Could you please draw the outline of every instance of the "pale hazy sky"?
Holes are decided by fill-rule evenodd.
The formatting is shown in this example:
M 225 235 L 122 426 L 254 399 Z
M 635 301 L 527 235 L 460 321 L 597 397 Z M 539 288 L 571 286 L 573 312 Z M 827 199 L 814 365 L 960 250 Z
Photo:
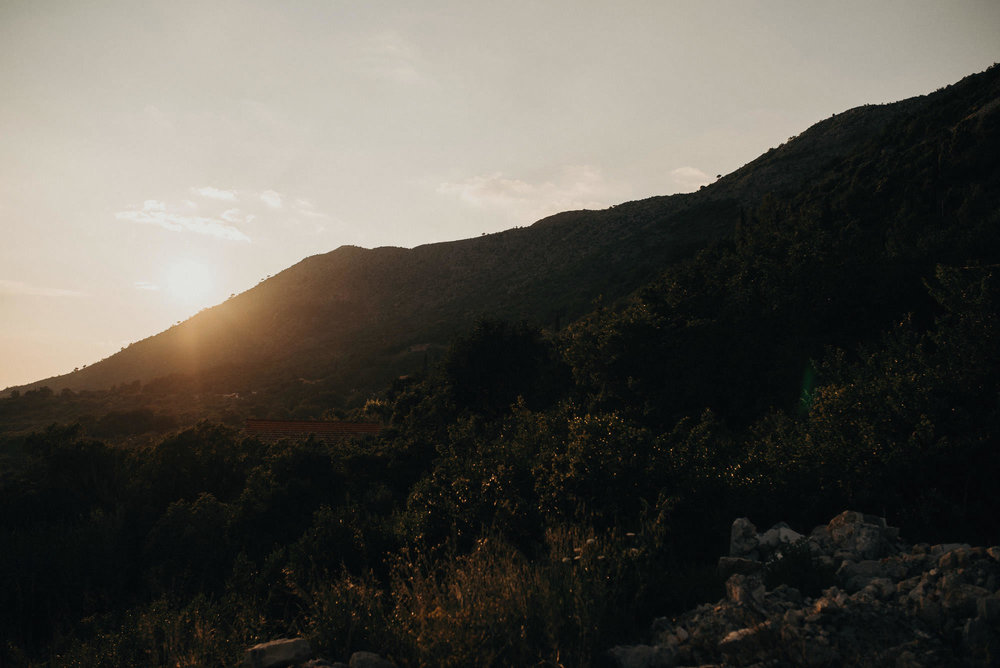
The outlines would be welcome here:
M 1000 1 L 544 1 L 159 1 L 0 0 L 0 388 L 66 372 L 109 355 L 314 254 L 346 244 L 414 246 L 526 225 L 545 215 L 572 208 L 599 208 L 647 196 L 688 191 L 740 166 L 835 111 L 927 93 L 1000 61 Z

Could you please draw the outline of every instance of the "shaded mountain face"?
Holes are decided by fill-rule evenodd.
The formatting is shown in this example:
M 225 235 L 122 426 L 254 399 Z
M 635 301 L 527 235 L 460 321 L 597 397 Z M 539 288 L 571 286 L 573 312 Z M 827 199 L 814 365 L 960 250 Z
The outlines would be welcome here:
M 25 387 L 96 389 L 175 376 L 186 377 L 202 393 L 282 392 L 290 386 L 317 385 L 339 393 L 371 391 L 397 375 L 415 370 L 481 316 L 521 321 L 556 330 L 593 310 L 595 303 L 610 304 L 654 279 L 668 267 L 731 234 L 745 211 L 756 208 L 765 194 L 785 198 L 821 187 L 839 189 L 844 164 L 865 162 L 872 165 L 863 183 L 850 184 L 856 189 L 879 190 L 911 157 L 907 150 L 968 122 L 997 125 L 1000 73 L 996 67 L 932 94 L 887 105 L 861 107 L 830 117 L 699 192 L 625 203 L 602 211 L 572 211 L 545 218 L 529 227 L 461 241 L 426 245 L 411 249 L 345 247 L 304 260 L 250 290 L 92 366 Z M 979 173 L 973 166 L 962 178 L 975 181 Z

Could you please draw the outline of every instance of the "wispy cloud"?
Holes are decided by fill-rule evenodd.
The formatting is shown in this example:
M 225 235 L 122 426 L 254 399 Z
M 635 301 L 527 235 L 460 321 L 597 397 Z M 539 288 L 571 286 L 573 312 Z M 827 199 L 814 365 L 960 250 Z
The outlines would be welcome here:
M 294 203 L 294 212 L 307 218 L 322 219 L 330 219 L 329 215 L 315 210 L 315 206 L 310 201 L 303 199 L 296 199 Z
M 20 281 L 0 280 L 0 294 L 9 295 L 50 297 L 86 297 L 87 293 L 77 290 L 64 289 L 39 286 L 26 283 Z
M 270 207 L 273 208 L 281 208 L 283 203 L 283 199 L 281 194 L 273 190 L 266 190 L 259 195 L 260 200 Z
M 146 200 L 143 205 L 142 209 L 132 209 L 116 213 L 115 217 L 120 220 L 141 224 L 155 225 L 171 231 L 188 231 L 227 240 L 250 242 L 249 237 L 232 225 L 230 221 L 222 217 L 217 218 L 184 214 L 169 211 L 163 202 L 155 200 Z
M 670 172 L 670 178 L 674 186 L 681 192 L 687 192 L 695 190 L 704 185 L 710 184 L 713 180 L 710 176 L 698 168 L 690 166 L 684 166 L 675 169 Z
M 229 209 L 223 212 L 220 216 L 222 219 L 230 223 L 235 223 L 242 222 L 246 219 L 241 215 L 240 209 L 234 208 L 233 209 Z
M 398 83 L 410 85 L 425 83 L 427 79 L 419 52 L 415 46 L 396 31 L 384 31 L 369 36 L 361 50 L 363 68 L 368 72 L 378 77 Z
M 236 192 L 232 190 L 224 190 L 209 186 L 198 188 L 192 188 L 192 192 L 204 197 L 218 200 L 235 202 L 239 199 Z
M 522 222 L 530 222 L 561 211 L 585 208 L 603 208 L 618 201 L 627 195 L 624 189 L 608 182 L 598 168 L 588 165 L 564 167 L 555 178 L 536 183 L 508 177 L 500 173 L 473 177 L 457 182 L 442 183 L 438 188 L 439 193 L 456 196 L 473 207 L 506 210 L 513 219 Z

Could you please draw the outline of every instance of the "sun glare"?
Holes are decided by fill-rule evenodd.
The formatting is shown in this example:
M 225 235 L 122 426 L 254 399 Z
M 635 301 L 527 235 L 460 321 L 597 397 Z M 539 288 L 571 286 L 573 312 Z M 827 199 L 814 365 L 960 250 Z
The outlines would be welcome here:
M 189 259 L 175 261 L 167 267 L 165 274 L 165 292 L 174 300 L 186 305 L 197 306 L 206 305 L 213 291 L 214 285 L 214 277 L 210 267 L 200 262 Z

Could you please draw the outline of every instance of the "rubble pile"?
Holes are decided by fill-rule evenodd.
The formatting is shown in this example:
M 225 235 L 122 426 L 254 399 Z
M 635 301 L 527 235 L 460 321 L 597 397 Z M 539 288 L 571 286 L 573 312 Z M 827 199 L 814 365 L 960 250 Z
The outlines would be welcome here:
M 743 666 L 830 666 L 853 665 L 913 667 L 1000 665 L 1000 547 L 972 547 L 968 544 L 908 545 L 900 540 L 898 529 L 888 526 L 885 519 L 847 510 L 805 536 L 780 523 L 761 534 L 746 517 L 733 522 L 729 555 L 719 560 L 719 572 L 726 580 L 726 597 L 716 603 L 703 605 L 678 617 L 654 620 L 650 644 L 615 647 L 606 654 L 607 663 L 618 668 L 650 668 L 708 665 Z

